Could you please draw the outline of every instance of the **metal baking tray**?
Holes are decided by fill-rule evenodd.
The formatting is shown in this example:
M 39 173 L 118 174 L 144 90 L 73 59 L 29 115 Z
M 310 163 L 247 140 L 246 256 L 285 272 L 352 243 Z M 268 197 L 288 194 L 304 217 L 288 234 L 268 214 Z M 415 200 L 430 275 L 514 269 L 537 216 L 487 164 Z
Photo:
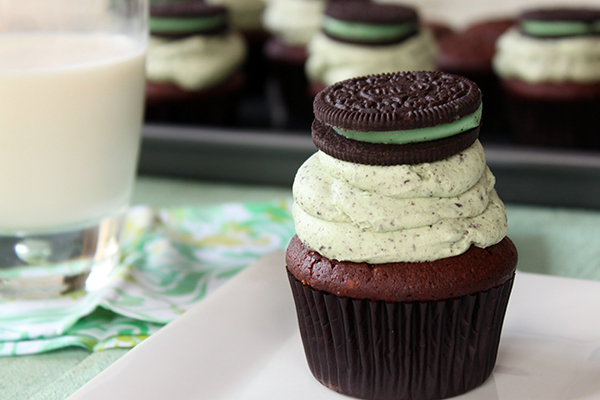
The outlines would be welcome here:
M 316 150 L 308 132 L 294 132 L 271 130 L 228 129 L 146 124 L 143 130 L 142 150 L 139 167 L 140 174 L 157 174 L 208 180 L 258 184 L 291 186 L 298 167 Z M 506 202 L 537 205 L 600 209 L 600 152 L 552 150 L 522 147 L 514 145 L 482 141 L 487 155 L 487 162 L 497 179 L 496 188 L 501 198 Z

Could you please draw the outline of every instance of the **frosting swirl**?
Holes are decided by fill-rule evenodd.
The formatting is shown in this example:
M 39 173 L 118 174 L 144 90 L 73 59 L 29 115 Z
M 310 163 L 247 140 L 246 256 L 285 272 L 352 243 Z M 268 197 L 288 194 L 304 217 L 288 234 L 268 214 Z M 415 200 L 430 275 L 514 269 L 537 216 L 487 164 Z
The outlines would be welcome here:
M 445 160 L 415 165 L 375 166 L 356 164 L 335 159 L 319 151 L 306 161 L 297 172 L 293 187 L 294 202 L 293 211 L 297 235 L 307 247 L 330 259 L 372 263 L 429 261 L 461 254 L 473 244 L 479 247 L 487 247 L 497 243 L 507 234 L 506 209 L 494 190 L 495 179 L 485 163 L 485 153 L 477 140 L 471 147 Z
M 148 80 L 154 82 L 171 82 L 186 90 L 197 90 L 213 86 L 223 81 L 239 68 L 244 61 L 246 54 L 246 47 L 243 38 L 237 33 L 231 32 L 225 35 L 199 35 L 173 40 L 151 37 L 148 48 L 146 63 L 146 75 Z
M 512 28 L 499 38 L 497 45 L 497 52 L 493 62 L 494 68 L 501 78 L 516 78 L 529 83 L 539 83 L 546 82 L 551 83 L 572 82 L 583 83 L 600 82 L 600 36 L 583 36 L 552 38 L 538 38 L 521 33 L 518 28 Z
M 432 33 L 427 29 L 421 29 L 419 33 L 399 43 L 390 45 L 361 45 L 337 41 L 320 32 L 315 35 L 308 45 L 309 55 L 306 66 L 306 72 L 310 81 L 330 85 L 336 82 L 355 77 L 373 74 L 402 71 L 435 70 L 435 60 L 438 50 Z
M 268 31 L 275 35 L 288 45 L 295 46 L 306 46 L 315 33 L 319 31 L 321 25 L 323 12 L 325 8 L 325 1 L 321 0 L 275 0 L 268 3 L 263 15 L 263 24 Z

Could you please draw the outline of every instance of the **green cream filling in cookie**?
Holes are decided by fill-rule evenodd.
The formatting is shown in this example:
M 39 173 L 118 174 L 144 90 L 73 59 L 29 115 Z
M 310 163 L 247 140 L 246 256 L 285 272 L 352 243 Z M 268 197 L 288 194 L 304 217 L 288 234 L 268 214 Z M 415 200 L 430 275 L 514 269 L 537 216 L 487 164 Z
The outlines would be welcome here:
M 523 32 L 532 36 L 547 37 L 554 37 L 577 36 L 595 34 L 600 34 L 600 21 L 595 21 L 592 23 L 588 23 L 580 21 L 552 21 L 530 20 L 524 20 L 520 22 L 520 27 Z
M 161 33 L 178 34 L 194 33 L 196 32 L 209 31 L 219 27 L 225 24 L 227 19 L 222 15 L 214 15 L 216 16 L 211 16 L 192 18 L 179 18 L 157 17 L 150 18 L 149 24 L 150 32 L 159 34 Z
M 398 40 L 403 38 L 413 33 L 417 30 L 417 24 L 413 22 L 408 22 L 396 24 L 375 24 L 355 22 L 344 21 L 329 17 L 326 17 L 323 22 L 323 30 L 329 34 L 342 38 L 366 42 L 376 42 Z
M 409 130 L 387 131 L 361 131 L 345 130 L 333 127 L 336 132 L 350 139 L 363 142 L 391 144 L 401 144 L 422 142 L 435 140 L 453 136 L 477 127 L 481 124 L 482 106 L 481 104 L 476 111 L 453 122 L 436 126 L 413 129 Z

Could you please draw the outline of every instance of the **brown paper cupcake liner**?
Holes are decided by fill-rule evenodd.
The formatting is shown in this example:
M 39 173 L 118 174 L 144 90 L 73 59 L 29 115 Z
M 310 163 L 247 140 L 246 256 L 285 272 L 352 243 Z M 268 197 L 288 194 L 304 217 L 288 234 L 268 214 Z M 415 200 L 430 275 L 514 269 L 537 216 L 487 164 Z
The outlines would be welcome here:
M 339 297 L 329 293 L 315 290 L 303 284 L 288 273 L 297 311 L 301 335 L 309 368 L 317 380 L 330 389 L 354 397 L 366 399 L 391 399 L 400 400 L 441 399 L 462 394 L 480 385 L 489 377 L 495 364 L 504 316 L 514 278 L 500 286 L 471 295 L 441 301 L 388 303 L 383 301 L 358 300 Z
M 521 144 L 548 147 L 559 147 L 585 149 L 600 149 L 600 128 L 597 122 L 597 116 L 600 111 L 600 100 L 564 101 L 552 101 L 534 100 L 507 93 L 506 98 L 506 107 L 512 135 L 514 141 Z
M 172 84 L 164 84 L 147 82 L 146 89 L 145 120 L 149 122 L 176 124 L 189 124 L 226 125 L 233 126 L 236 119 L 236 112 L 241 93 L 246 83 L 246 76 L 239 70 L 225 81 L 215 86 L 203 90 L 187 92 Z

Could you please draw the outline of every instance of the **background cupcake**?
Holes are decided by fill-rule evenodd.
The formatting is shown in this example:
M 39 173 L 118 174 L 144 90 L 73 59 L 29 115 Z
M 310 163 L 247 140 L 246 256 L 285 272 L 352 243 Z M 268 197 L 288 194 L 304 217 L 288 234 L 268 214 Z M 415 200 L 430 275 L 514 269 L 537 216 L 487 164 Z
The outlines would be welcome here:
M 516 249 L 507 236 L 506 212 L 494 189 L 495 180 L 485 162 L 485 154 L 477 138 L 481 119 L 481 95 L 476 85 L 465 78 L 443 72 L 417 72 L 368 76 L 339 82 L 321 91 L 315 99 L 315 119 L 312 130 L 313 140 L 319 150 L 299 168 L 293 187 L 293 214 L 297 234 L 288 247 L 286 260 L 306 356 L 313 375 L 326 386 L 341 393 L 360 398 L 377 399 L 437 399 L 459 395 L 484 383 L 494 367 L 504 314 L 511 288 L 517 259 Z
M 234 123 L 235 102 L 244 87 L 245 79 L 241 69 L 246 53 L 245 43 L 241 35 L 228 28 L 226 8 L 208 5 L 201 1 L 188 1 L 165 4 L 156 4 L 151 7 L 150 29 L 151 35 L 147 54 L 146 69 L 147 84 L 146 89 L 146 120 L 155 122 L 186 123 L 230 124 Z
M 270 103 L 274 109 L 283 104 L 284 119 L 287 125 L 294 126 L 295 121 L 301 125 L 305 120 L 310 121 L 312 114 L 312 100 L 308 94 L 308 85 L 305 73 L 305 65 L 308 55 L 306 47 L 316 32 L 320 29 L 326 0 L 272 0 L 266 7 L 263 17 L 264 26 L 271 35 L 265 46 L 264 54 L 266 58 L 273 76 L 274 92 Z
M 223 6 L 228 9 L 230 26 L 239 32 L 243 35 L 248 47 L 248 52 L 245 64 L 244 69 L 248 78 L 246 90 L 256 94 L 262 94 L 266 77 L 266 64 L 264 61 L 263 52 L 264 44 L 268 37 L 268 33 L 264 28 L 262 22 L 262 16 L 266 4 L 265 0 L 203 0 L 208 4 Z
M 469 26 L 463 30 L 446 35 L 439 40 L 440 52 L 436 60 L 437 69 L 464 76 L 476 82 L 482 92 L 486 107 L 486 111 L 483 115 L 483 138 L 505 139 L 508 131 L 503 99 L 496 75 L 493 69 L 492 61 L 496 51 L 496 41 L 505 31 L 516 24 L 516 20 L 505 18 L 507 19 L 486 20 Z
M 398 71 L 431 70 L 435 69 L 435 57 L 437 53 L 437 46 L 433 35 L 429 29 L 424 28 L 420 25 L 418 15 L 414 9 L 397 5 L 373 3 L 368 1 L 337 1 L 329 4 L 325 12 L 322 31 L 316 34 L 308 45 L 309 55 L 306 66 L 306 71 L 313 95 L 326 86 L 345 79 L 370 74 Z
M 600 148 L 600 128 L 596 116 L 600 111 L 600 27 L 600 9 L 584 8 L 555 8 L 528 11 L 521 14 L 518 27 L 509 30 L 499 40 L 494 65 L 507 97 L 507 104 L 512 133 L 516 141 L 531 145 L 594 148 Z

